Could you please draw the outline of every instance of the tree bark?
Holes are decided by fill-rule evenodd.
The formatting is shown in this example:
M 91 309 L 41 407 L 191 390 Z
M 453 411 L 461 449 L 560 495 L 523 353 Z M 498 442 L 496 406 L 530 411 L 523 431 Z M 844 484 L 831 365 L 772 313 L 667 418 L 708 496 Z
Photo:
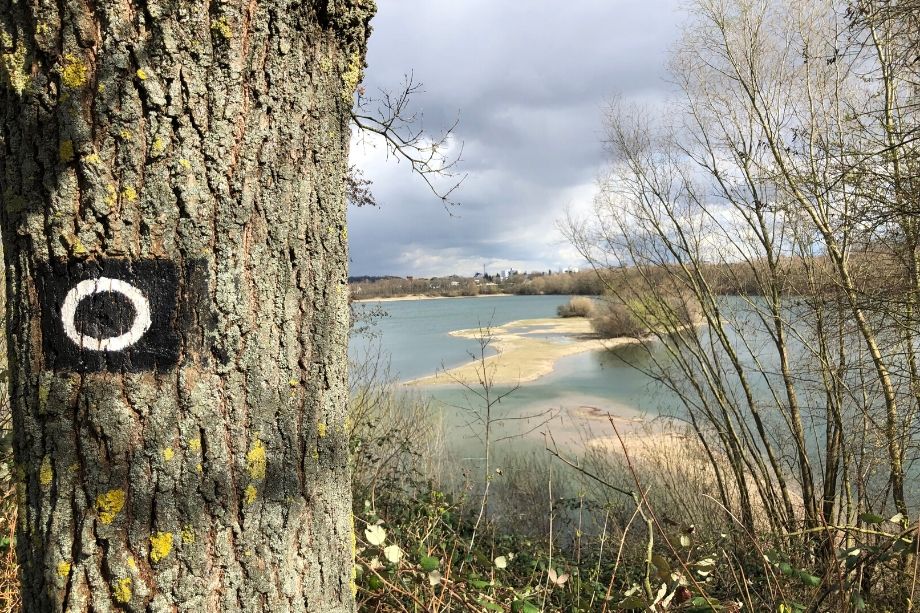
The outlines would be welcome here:
M 25 611 L 353 611 L 353 552 L 346 420 L 347 248 L 344 191 L 352 98 L 364 64 L 373 0 L 217 0 L 200 4 L 175 0 L 0 0 L 0 184 L 8 298 L 8 330 L 20 511 L 17 543 Z

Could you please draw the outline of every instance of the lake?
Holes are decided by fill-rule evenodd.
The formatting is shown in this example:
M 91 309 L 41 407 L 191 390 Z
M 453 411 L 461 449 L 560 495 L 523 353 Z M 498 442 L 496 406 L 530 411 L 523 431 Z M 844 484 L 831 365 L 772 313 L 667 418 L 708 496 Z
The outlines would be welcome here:
M 390 355 L 392 375 L 402 382 L 433 374 L 439 369 L 453 367 L 471 360 L 470 354 L 479 348 L 475 340 L 449 336 L 450 331 L 491 325 L 498 326 L 515 320 L 555 317 L 557 307 L 569 301 L 570 296 L 503 296 L 496 297 L 368 302 L 355 305 L 361 313 L 381 308 L 387 315 L 374 318 L 373 335 L 354 336 L 348 350 L 354 360 L 377 346 Z M 628 364 L 646 359 L 646 350 L 638 347 L 622 347 L 614 351 L 590 351 L 563 358 L 558 361 L 553 372 L 535 381 L 523 384 L 495 406 L 495 413 L 501 417 L 520 417 L 554 411 L 561 415 L 553 423 L 552 430 L 559 444 L 575 444 L 591 437 L 612 435 L 609 424 L 597 416 L 585 417 L 589 413 L 608 411 L 627 418 L 635 418 L 667 412 L 674 399 L 657 388 L 652 381 Z M 419 392 L 433 397 L 435 410 L 440 411 L 452 439 L 475 438 L 474 433 L 464 428 L 472 411 L 477 410 L 483 403 L 472 394 L 458 385 L 418 386 Z M 541 419 L 510 422 L 506 428 L 498 427 L 499 436 L 525 432 L 541 424 Z M 542 447 L 543 439 L 539 429 L 526 437 L 535 445 Z M 495 386 L 495 395 L 510 391 L 509 386 Z

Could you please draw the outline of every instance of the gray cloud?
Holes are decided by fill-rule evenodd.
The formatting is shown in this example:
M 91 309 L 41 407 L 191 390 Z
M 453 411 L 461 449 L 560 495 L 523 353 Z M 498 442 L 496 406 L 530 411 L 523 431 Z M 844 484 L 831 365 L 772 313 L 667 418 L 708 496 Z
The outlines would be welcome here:
M 425 88 L 415 99 L 425 127 L 434 132 L 461 119 L 456 133 L 464 146 L 462 169 L 470 175 L 456 196 L 462 205 L 449 215 L 418 177 L 411 175 L 407 165 L 387 158 L 384 147 L 370 138 L 353 148 L 353 160 L 364 168 L 380 205 L 378 209 L 350 209 L 351 274 L 434 275 L 514 266 L 525 269 L 546 269 L 578 264 L 577 254 L 563 243 L 554 225 L 567 206 L 583 210 L 590 204 L 594 179 L 602 163 L 602 112 L 613 94 L 639 101 L 660 101 L 669 91 L 664 68 L 669 48 L 677 38 L 681 14 L 677 12 L 678 0 L 576 0 L 563 3 L 538 0 L 503 2 L 484 0 L 380 0 L 370 44 L 365 86 L 371 95 L 379 88 L 395 89 L 410 69 Z

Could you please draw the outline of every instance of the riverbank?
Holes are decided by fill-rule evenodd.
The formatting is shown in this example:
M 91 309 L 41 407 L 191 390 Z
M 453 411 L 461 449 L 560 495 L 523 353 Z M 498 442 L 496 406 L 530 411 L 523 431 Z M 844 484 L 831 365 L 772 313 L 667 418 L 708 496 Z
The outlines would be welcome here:
M 429 385 L 462 384 L 478 386 L 484 367 L 493 385 L 511 385 L 534 381 L 552 372 L 558 359 L 588 351 L 608 350 L 621 345 L 640 342 L 632 338 L 601 339 L 594 332 L 587 318 L 544 318 L 513 321 L 487 330 L 478 328 L 453 331 L 452 336 L 478 340 L 484 333 L 490 336 L 489 346 L 498 353 L 481 360 L 477 360 L 428 376 L 406 381 L 405 384 L 414 386 Z

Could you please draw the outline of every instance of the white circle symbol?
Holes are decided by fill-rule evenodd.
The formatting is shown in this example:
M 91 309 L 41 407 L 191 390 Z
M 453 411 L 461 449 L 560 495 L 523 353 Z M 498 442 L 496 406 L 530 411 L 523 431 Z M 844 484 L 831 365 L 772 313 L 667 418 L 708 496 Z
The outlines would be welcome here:
M 135 344 L 152 325 L 149 302 L 140 290 L 125 281 L 104 277 L 81 281 L 68 292 L 61 308 L 61 315 L 65 334 L 81 348 L 96 351 L 120 351 Z M 77 307 L 83 299 L 92 295 L 106 292 L 114 292 L 122 294 L 131 302 L 135 312 L 135 317 L 132 327 L 125 333 L 114 337 L 99 338 L 77 332 L 75 321 Z

